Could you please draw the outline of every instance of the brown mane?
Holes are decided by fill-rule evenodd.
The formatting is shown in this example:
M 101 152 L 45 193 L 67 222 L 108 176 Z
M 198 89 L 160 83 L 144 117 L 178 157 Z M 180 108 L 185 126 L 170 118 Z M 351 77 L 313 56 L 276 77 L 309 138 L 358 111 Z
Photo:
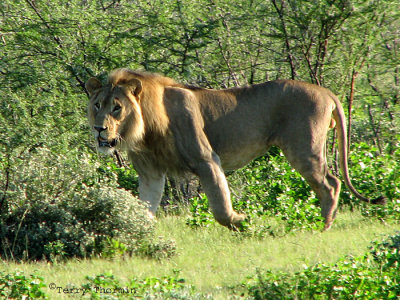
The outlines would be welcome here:
M 179 160 L 176 155 L 169 126 L 170 121 L 163 103 L 165 88 L 170 87 L 185 88 L 183 85 L 168 77 L 163 76 L 159 74 L 142 71 L 131 70 L 126 68 L 121 68 L 113 71 L 109 74 L 108 83 L 112 88 L 118 85 L 122 85 L 126 84 L 133 79 L 140 79 L 142 86 L 142 92 L 139 97 L 138 102 L 140 106 L 144 123 L 144 135 L 142 143 L 137 144 L 135 154 L 131 151 L 130 155 L 135 156 L 136 166 L 141 163 L 146 164 L 150 161 L 157 161 L 157 167 L 164 170 L 168 169 L 173 173 L 177 166 L 181 168 Z
M 184 87 L 183 85 L 178 83 L 174 80 L 172 78 L 166 77 L 156 73 L 151 73 L 144 71 L 136 71 L 125 68 L 121 68 L 115 70 L 110 73 L 108 79 L 108 83 L 114 86 L 128 82 L 134 78 L 140 79 L 145 85 L 153 85 L 151 86 L 159 85 L 165 87 L 167 86 L 172 87 Z
M 158 133 L 165 136 L 169 121 L 162 103 L 163 95 L 165 87 L 184 87 L 173 79 L 154 73 L 150 73 L 143 71 L 135 71 L 125 68 L 120 68 L 111 72 L 108 78 L 108 82 L 113 86 L 122 85 L 135 78 L 140 80 L 142 82 L 143 90 L 142 94 L 140 97 L 140 105 L 142 110 L 145 127 L 146 132 L 150 132 Z

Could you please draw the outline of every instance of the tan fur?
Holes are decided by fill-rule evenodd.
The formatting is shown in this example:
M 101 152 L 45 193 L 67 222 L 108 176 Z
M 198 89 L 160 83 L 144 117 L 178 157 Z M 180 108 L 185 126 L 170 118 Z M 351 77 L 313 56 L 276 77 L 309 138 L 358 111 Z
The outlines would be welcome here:
M 156 74 L 140 72 L 124 69 L 117 69 L 110 74 L 107 84 L 103 86 L 97 79 L 91 77 L 86 86 L 91 96 L 89 107 L 89 121 L 99 145 L 99 150 L 106 153 L 112 153 L 117 146 L 126 150 L 139 175 L 139 190 L 140 198 L 149 203 L 150 211 L 155 214 L 161 198 L 166 172 L 179 173 L 190 172 L 198 175 L 209 200 L 212 211 L 218 223 L 235 229 L 246 217 L 232 210 L 229 190 L 224 171 L 240 168 L 253 159 L 263 154 L 273 145 L 280 147 L 289 161 L 305 178 L 316 193 L 321 203 L 322 215 L 325 219 L 325 229 L 329 229 L 335 217 L 340 189 L 340 180 L 328 172 L 325 155 L 325 146 L 328 129 L 337 125 L 338 130 L 341 165 L 346 184 L 357 197 L 365 201 L 370 201 L 356 192 L 349 181 L 347 162 L 345 121 L 342 107 L 336 96 L 324 88 L 298 81 L 273 81 L 247 87 L 223 90 L 209 90 L 181 85 L 173 80 Z M 383 198 L 378 198 L 371 203 L 384 203 Z

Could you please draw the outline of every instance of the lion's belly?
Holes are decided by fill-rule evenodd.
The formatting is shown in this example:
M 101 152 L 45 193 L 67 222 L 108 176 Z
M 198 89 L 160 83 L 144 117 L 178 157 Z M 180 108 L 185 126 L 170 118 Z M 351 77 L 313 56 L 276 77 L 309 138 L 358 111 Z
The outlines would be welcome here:
M 272 144 L 272 135 L 269 133 L 273 131 L 267 129 L 267 122 L 260 117 L 256 120 L 248 118 L 249 122 L 240 122 L 235 120 L 230 122 L 223 122 L 215 124 L 210 124 L 206 128 L 205 132 L 214 151 L 219 155 L 223 169 L 226 170 L 234 170 L 244 166 L 254 159 L 265 154 Z M 240 123 L 240 127 L 236 125 Z
M 219 150 L 221 151 L 216 151 L 220 158 L 222 167 L 226 171 L 235 170 L 244 166 L 254 159 L 265 154 L 269 147 L 264 143 L 253 143 L 246 145 L 239 145 L 236 147 L 232 147 L 227 151 Z

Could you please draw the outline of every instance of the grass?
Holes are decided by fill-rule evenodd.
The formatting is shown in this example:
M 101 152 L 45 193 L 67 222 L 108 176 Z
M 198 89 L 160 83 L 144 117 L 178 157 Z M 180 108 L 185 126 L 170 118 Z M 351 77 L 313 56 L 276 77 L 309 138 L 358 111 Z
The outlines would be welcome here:
M 360 255 L 365 253 L 371 241 L 383 235 L 391 234 L 396 231 L 396 225 L 385 224 L 375 219 L 366 219 L 356 212 L 339 213 L 333 228 L 327 232 L 297 232 L 277 237 L 268 237 L 261 239 L 235 234 L 219 225 L 212 225 L 207 228 L 192 229 L 185 224 L 185 217 L 179 216 L 162 216 L 157 222 L 157 234 L 167 239 L 172 239 L 176 241 L 178 251 L 177 255 L 168 260 L 157 261 L 135 257 L 131 258 L 70 260 L 66 262 L 54 265 L 42 262 L 28 263 L 12 263 L 5 261 L 0 262 L 0 271 L 10 272 L 21 270 L 29 274 L 37 271 L 44 279 L 46 284 L 54 283 L 58 286 L 65 287 L 73 285 L 78 286 L 85 282 L 85 277 L 108 272 L 114 274 L 122 283 L 133 277 L 142 278 L 150 276 L 159 277 L 173 274 L 174 270 L 180 270 L 180 277 L 184 278 L 188 284 L 195 286 L 197 292 L 212 294 L 213 298 L 227 299 L 232 292 L 231 287 L 237 286 L 249 276 L 254 275 L 258 268 L 280 271 L 293 272 L 301 270 L 304 265 L 311 265 L 318 262 L 331 263 L 346 255 Z M 68 295 L 55 293 L 46 288 L 52 299 L 69 299 Z

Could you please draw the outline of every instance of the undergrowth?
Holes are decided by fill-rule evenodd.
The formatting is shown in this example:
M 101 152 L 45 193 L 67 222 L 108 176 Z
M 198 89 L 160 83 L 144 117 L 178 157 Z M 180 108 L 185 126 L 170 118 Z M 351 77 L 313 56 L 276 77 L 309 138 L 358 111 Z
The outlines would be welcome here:
M 154 236 L 154 222 L 147 217 L 147 207 L 127 190 L 118 188 L 115 178 L 109 177 L 103 178 L 96 168 L 97 164 L 84 154 L 72 161 L 45 148 L 40 148 L 26 155 L 25 161 L 29 161 L 29 165 L 19 165 L 17 161 L 9 171 L 13 173 L 14 183 L 9 187 L 7 207 L 0 210 L 0 255 L 3 259 L 20 260 L 39 260 L 43 259 L 54 262 L 73 257 L 89 257 L 94 256 L 109 257 L 134 254 L 157 258 L 166 258 L 175 254 L 174 242 L 160 239 Z
M 397 299 L 400 294 L 400 275 L 398 271 L 400 266 L 400 231 L 393 235 L 371 243 L 368 250 L 364 255 L 356 257 L 347 256 L 332 264 L 319 263 L 309 266 L 305 265 L 303 270 L 292 273 L 267 270 L 258 270 L 256 274 L 248 278 L 244 283 L 230 287 L 232 297 L 239 297 L 243 299 L 347 299 L 351 298 L 364 299 Z M 180 276 L 179 271 L 174 271 L 172 275 L 167 276 L 124 279 L 111 273 L 103 273 L 92 276 L 86 276 L 85 282 L 78 286 L 58 287 L 47 282 L 43 278 L 36 274 L 27 275 L 20 271 L 10 274 L 0 273 L 0 297 L 16 299 L 49 299 L 50 295 L 64 295 L 77 297 L 83 299 L 213 299 L 213 295 L 196 291 L 196 287 L 188 283 Z
M 320 263 L 312 266 L 305 266 L 303 271 L 297 272 L 293 274 L 280 272 L 280 273 L 269 271 L 259 271 L 257 275 L 251 278 L 245 285 L 250 295 L 256 299 L 346 299 L 350 298 L 365 299 L 397 299 L 400 294 L 400 274 L 399 270 L 400 264 L 400 231 L 397 234 L 388 238 L 382 242 L 373 242 L 368 253 L 359 257 L 353 257 L 349 256 L 332 265 L 328 265 Z

